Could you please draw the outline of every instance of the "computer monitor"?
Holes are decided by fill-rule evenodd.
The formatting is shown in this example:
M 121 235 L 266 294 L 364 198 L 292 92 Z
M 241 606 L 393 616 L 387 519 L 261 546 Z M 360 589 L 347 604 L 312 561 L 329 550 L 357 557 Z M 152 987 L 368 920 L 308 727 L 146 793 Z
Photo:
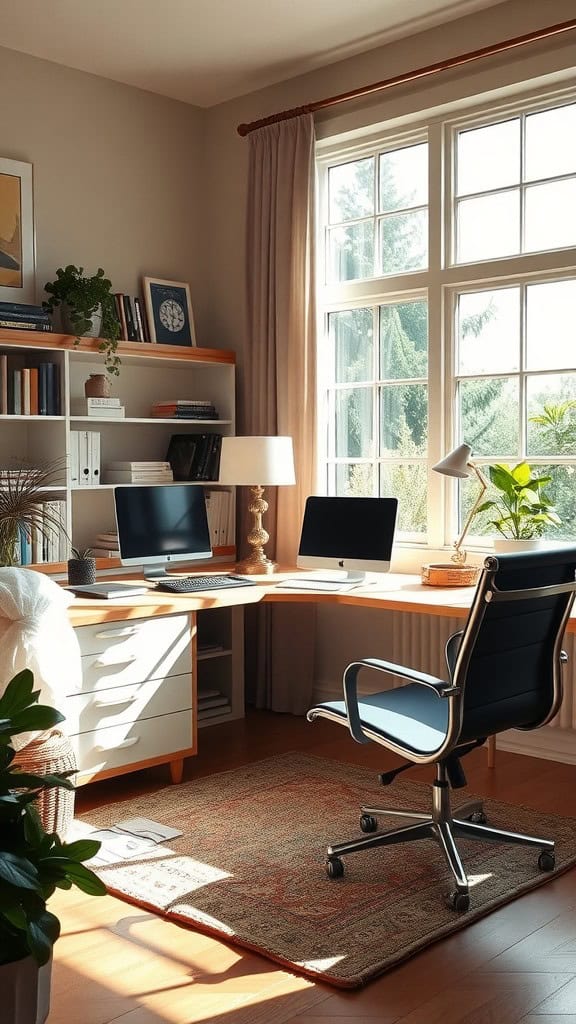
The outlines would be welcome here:
M 297 567 L 311 569 L 345 570 L 347 581 L 356 582 L 364 579 L 366 572 L 389 572 L 398 504 L 396 498 L 371 497 L 309 496 L 306 502 L 297 561 Z
M 114 488 L 114 500 L 120 558 L 123 565 L 143 565 L 145 578 L 156 579 L 167 575 L 166 568 L 174 563 L 210 558 L 212 553 L 203 487 L 191 485 L 161 484 L 160 485 L 118 486 Z

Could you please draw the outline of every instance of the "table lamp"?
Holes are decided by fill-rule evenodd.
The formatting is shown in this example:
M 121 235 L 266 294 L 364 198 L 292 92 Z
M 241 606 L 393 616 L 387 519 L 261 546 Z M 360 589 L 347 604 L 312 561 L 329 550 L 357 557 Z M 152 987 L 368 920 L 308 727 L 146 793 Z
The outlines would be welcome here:
M 487 479 L 476 464 L 471 459 L 471 447 L 465 443 L 461 443 L 431 468 L 438 473 L 455 478 L 468 478 L 472 473 L 476 476 L 481 486 L 481 490 L 470 510 L 459 536 L 453 544 L 454 549 L 450 565 L 428 565 L 422 567 L 422 581 L 432 585 L 475 585 L 479 574 L 479 567 L 467 566 L 466 561 L 467 554 L 462 545 L 472 520 L 480 504 L 488 484 Z
M 222 438 L 219 480 L 222 484 L 250 487 L 251 497 L 248 509 L 254 519 L 247 539 L 253 550 L 249 557 L 236 565 L 236 571 L 243 574 L 267 574 L 275 571 L 277 565 L 265 556 L 264 548 L 270 537 L 263 527 L 262 518 L 268 507 L 267 501 L 263 498 L 264 486 L 293 485 L 295 481 L 292 438 L 284 436 L 236 436 Z

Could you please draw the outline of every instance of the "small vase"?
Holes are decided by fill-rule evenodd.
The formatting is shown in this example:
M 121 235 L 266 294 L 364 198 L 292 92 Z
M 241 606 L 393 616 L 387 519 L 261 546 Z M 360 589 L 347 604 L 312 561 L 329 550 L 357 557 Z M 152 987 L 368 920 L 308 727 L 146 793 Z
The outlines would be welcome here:
M 68 583 L 71 585 L 82 585 L 96 583 L 96 562 L 95 558 L 89 557 L 82 559 L 69 559 L 67 564 L 68 576 Z
M 84 388 L 85 396 L 90 398 L 99 397 L 108 398 L 111 393 L 111 384 L 108 375 L 101 373 L 90 374 L 90 378 L 85 381 Z

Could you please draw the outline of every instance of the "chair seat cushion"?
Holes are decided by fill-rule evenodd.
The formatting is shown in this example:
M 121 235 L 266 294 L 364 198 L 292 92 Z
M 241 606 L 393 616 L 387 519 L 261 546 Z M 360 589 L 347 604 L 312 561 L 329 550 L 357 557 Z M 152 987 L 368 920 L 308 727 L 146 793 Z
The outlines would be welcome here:
M 398 688 L 367 695 L 358 695 L 359 711 L 362 725 L 381 736 L 384 740 L 389 739 L 408 750 L 421 754 L 429 754 L 439 749 L 447 734 L 448 720 L 448 701 L 437 696 L 433 690 L 417 684 L 409 684 Z M 322 702 L 319 707 L 324 708 L 341 718 L 343 724 L 347 723 L 345 701 Z

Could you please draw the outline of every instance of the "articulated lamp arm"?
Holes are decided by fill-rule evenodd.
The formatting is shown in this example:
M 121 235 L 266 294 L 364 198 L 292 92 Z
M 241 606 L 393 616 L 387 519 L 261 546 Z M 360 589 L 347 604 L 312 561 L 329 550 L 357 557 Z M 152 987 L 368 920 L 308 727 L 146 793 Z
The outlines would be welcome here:
M 461 550 L 461 546 L 463 542 L 473 518 L 482 500 L 489 483 L 486 477 L 476 465 L 472 461 L 468 461 L 467 465 L 475 474 L 480 484 L 481 489 L 467 517 L 461 532 L 454 544 L 454 552 L 451 556 L 451 560 L 460 565 L 464 564 L 466 560 L 466 551 Z

